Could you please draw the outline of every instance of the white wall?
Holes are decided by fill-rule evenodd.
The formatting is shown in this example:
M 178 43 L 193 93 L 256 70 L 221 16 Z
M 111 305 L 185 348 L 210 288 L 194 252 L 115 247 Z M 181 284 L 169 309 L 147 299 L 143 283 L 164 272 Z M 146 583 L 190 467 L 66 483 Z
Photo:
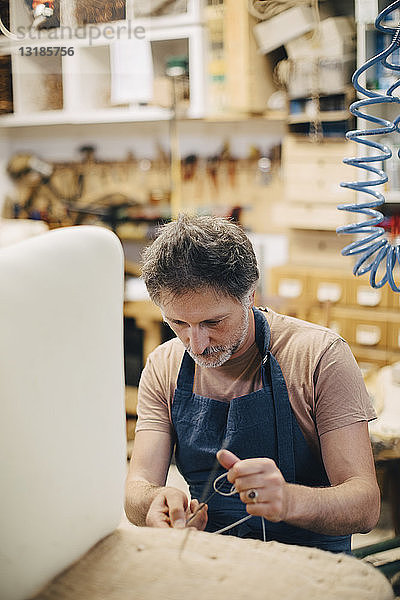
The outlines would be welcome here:
M 83 145 L 93 144 L 97 147 L 99 158 L 112 160 L 123 159 L 127 151 L 131 151 L 138 157 L 152 157 L 155 153 L 158 140 L 166 151 L 169 146 L 169 122 L 152 122 L 148 123 L 113 123 L 93 125 L 69 125 L 13 128 L 10 143 L 10 154 L 22 151 L 31 151 L 45 159 L 64 160 L 79 159 L 78 148 Z M 208 122 L 200 121 L 184 121 L 179 123 L 180 143 L 182 156 L 191 153 L 209 155 L 217 152 L 225 140 L 230 139 L 232 153 L 238 157 L 246 156 L 250 145 L 257 145 L 266 150 L 280 141 L 284 133 L 283 122 L 261 120 L 221 123 Z

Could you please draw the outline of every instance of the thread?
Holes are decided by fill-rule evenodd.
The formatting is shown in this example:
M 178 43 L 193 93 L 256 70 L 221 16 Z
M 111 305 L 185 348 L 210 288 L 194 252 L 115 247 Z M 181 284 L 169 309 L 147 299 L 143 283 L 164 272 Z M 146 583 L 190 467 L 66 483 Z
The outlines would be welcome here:
M 222 479 L 227 477 L 227 472 L 222 474 L 215 479 L 213 483 L 213 487 L 216 493 L 226 497 L 232 496 L 238 492 L 233 484 L 229 492 L 223 492 L 217 485 Z M 252 515 L 247 515 L 237 521 L 212 533 L 221 534 L 245 522 L 254 516 Z M 266 530 L 265 521 L 264 517 L 261 517 L 262 523 L 263 541 L 266 541 Z

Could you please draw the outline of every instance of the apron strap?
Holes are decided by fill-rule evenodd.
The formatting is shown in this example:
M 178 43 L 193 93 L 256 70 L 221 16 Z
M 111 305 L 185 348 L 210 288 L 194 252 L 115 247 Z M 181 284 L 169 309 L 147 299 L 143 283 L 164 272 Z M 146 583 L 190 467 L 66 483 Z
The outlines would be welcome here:
M 255 326 L 255 338 L 257 346 L 262 357 L 265 357 L 269 349 L 271 336 L 270 332 L 270 328 L 267 320 L 263 314 L 258 308 L 252 307 L 253 312 L 254 316 Z
M 194 377 L 195 373 L 195 362 L 185 350 L 182 361 L 177 381 L 177 389 L 193 394 Z
M 263 360 L 262 375 L 264 388 L 267 384 L 267 374 L 266 370 L 269 364 L 270 377 L 274 407 L 277 445 L 278 465 L 287 483 L 295 483 L 295 469 L 294 446 L 293 430 L 292 411 L 284 378 L 278 362 L 274 356 L 269 351 Z
M 287 482 L 291 483 L 295 483 L 295 467 L 292 411 L 289 399 L 286 384 L 279 363 L 269 350 L 271 334 L 269 325 L 267 320 L 260 310 L 253 308 L 255 321 L 256 341 L 262 357 L 263 357 L 262 372 L 262 379 L 264 388 L 268 385 L 268 375 L 266 370 L 269 362 L 269 371 L 274 407 L 277 444 L 278 462 L 278 466 Z

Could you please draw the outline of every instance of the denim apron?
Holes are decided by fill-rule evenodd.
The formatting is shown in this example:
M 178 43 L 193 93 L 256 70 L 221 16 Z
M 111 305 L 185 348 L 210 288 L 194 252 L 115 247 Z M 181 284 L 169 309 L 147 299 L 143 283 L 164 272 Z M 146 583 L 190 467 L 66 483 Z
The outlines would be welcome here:
M 284 378 L 278 362 L 270 352 L 270 329 L 267 321 L 260 310 L 253 308 L 255 323 L 255 338 L 262 358 L 262 388 L 247 395 L 235 398 L 227 402 L 201 396 L 193 393 L 195 366 L 193 359 L 185 352 L 181 364 L 172 406 L 172 422 L 175 434 L 175 455 L 177 467 L 189 485 L 192 498 L 203 499 L 204 492 L 209 493 L 212 489 L 209 479 L 215 464 L 215 453 L 224 446 L 242 459 L 258 457 L 269 457 L 275 461 L 287 482 L 314 487 L 326 487 L 330 484 L 323 465 L 309 447 L 300 429 L 291 407 Z M 315 547 L 334 552 L 350 553 L 351 539 L 350 535 L 336 536 L 320 534 L 282 522 L 276 523 L 265 520 L 266 539 L 284 543 Z M 213 532 L 237 521 L 248 514 L 238 495 L 228 497 L 215 494 L 209 501 L 207 531 Z M 226 533 L 244 538 L 263 539 L 262 518 L 254 517 Z M 224 479 L 225 483 L 220 488 L 226 493 L 232 485 Z M 226 471 L 221 467 L 215 473 L 215 477 Z

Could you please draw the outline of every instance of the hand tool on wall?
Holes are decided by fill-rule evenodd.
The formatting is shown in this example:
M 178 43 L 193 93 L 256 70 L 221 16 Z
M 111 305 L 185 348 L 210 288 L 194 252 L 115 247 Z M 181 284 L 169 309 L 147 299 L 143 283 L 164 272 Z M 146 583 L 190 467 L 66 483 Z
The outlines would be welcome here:
M 183 159 L 182 164 L 182 173 L 183 181 L 187 182 L 192 180 L 195 176 L 197 168 L 198 161 L 198 157 L 194 154 L 190 154 Z
M 208 176 L 211 180 L 213 188 L 217 191 L 219 186 L 218 177 L 218 170 L 220 162 L 219 156 L 215 155 L 207 159 L 207 164 L 206 169 Z

